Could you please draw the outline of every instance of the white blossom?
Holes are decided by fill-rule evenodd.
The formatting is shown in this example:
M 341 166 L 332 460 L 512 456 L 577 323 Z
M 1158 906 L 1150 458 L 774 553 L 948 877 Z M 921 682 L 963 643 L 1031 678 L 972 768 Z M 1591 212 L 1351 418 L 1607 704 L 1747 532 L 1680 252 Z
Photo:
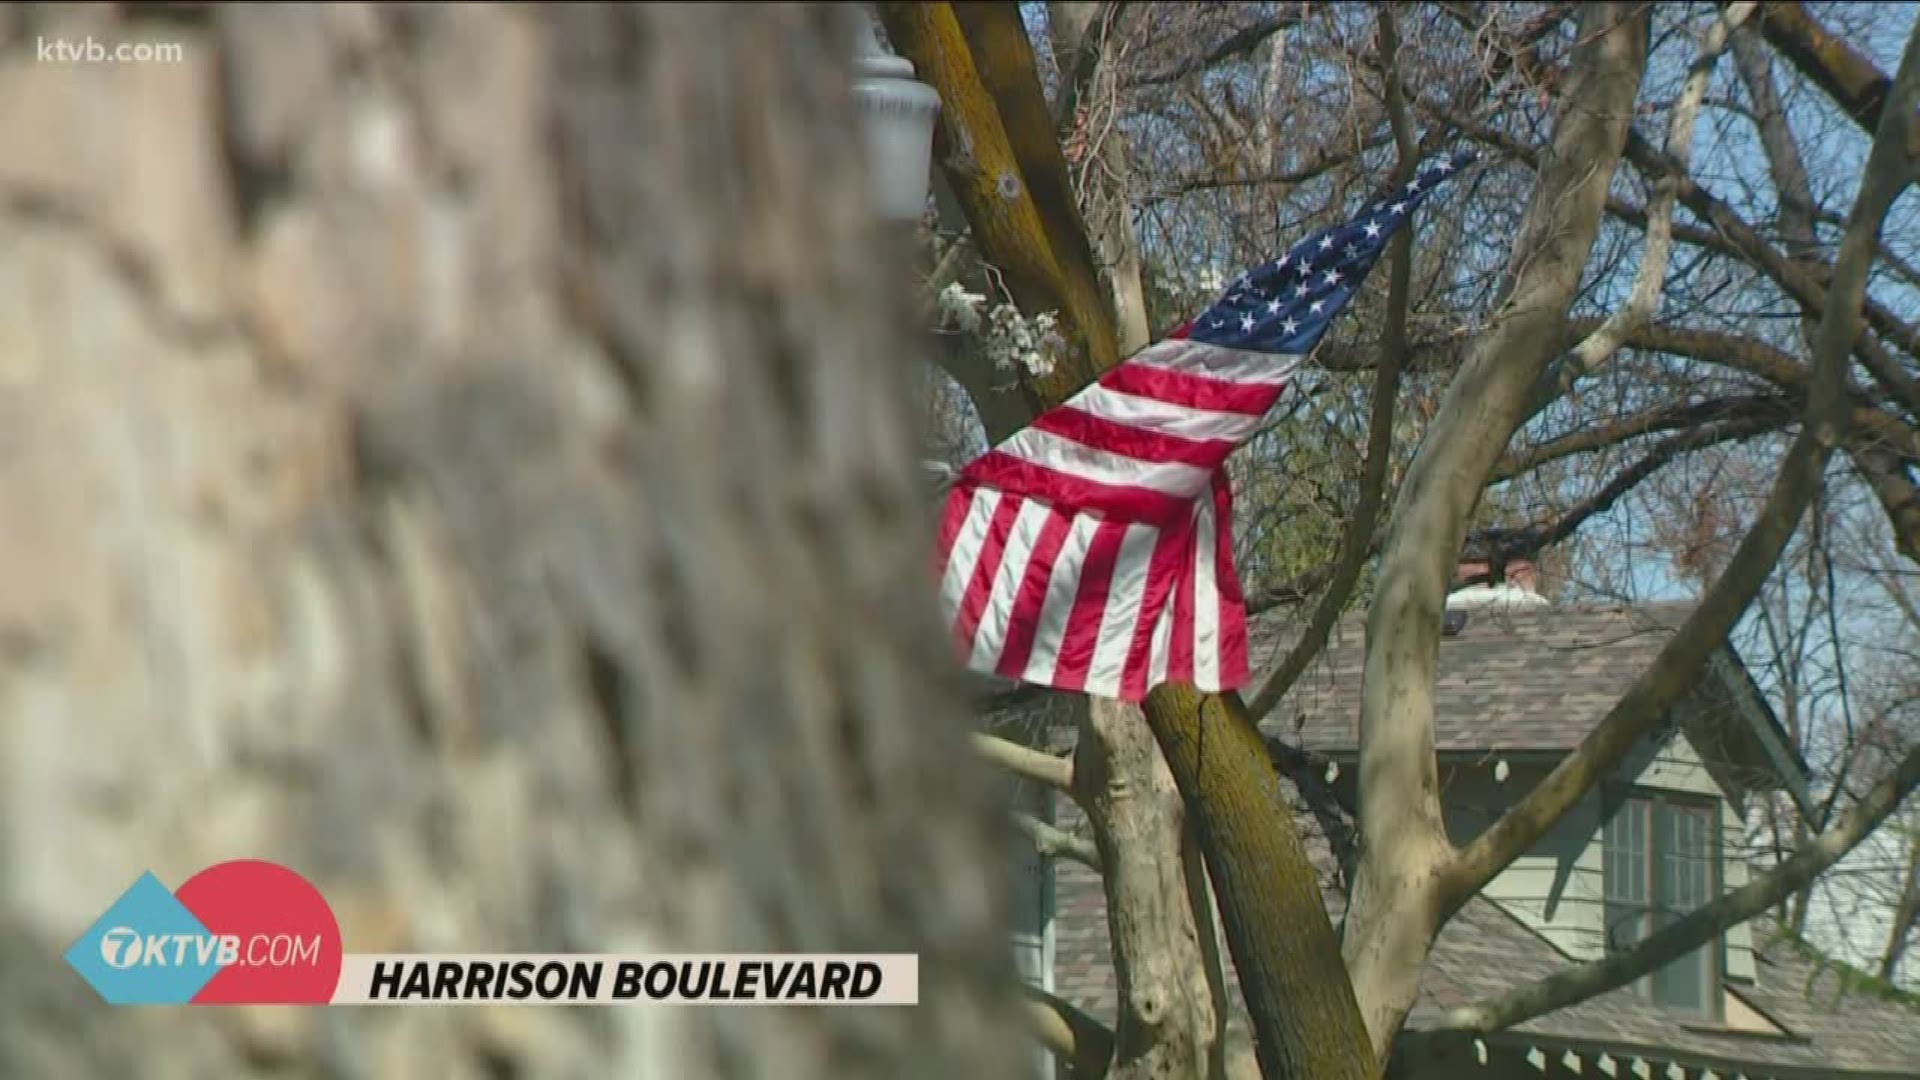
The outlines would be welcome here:
M 1014 305 L 1005 302 L 989 304 L 986 296 L 969 292 L 958 283 L 950 283 L 936 296 L 936 307 L 941 324 L 959 332 L 980 335 L 982 352 L 997 368 L 1007 371 L 1023 368 L 1032 374 L 1045 376 L 1054 369 L 1057 355 L 1066 348 L 1065 338 L 1057 331 L 1057 312 L 1043 312 L 1030 319 L 1022 315 Z

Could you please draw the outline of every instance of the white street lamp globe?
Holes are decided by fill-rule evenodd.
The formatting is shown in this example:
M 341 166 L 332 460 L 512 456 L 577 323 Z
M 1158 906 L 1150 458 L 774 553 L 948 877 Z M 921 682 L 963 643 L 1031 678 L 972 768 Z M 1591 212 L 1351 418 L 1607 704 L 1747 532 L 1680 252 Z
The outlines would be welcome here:
M 914 79 L 913 63 L 886 51 L 880 44 L 870 16 L 862 17 L 860 29 L 854 89 L 867 145 L 870 181 L 880 214 L 891 221 L 915 221 L 923 214 L 928 193 L 933 127 L 940 101 L 936 90 Z

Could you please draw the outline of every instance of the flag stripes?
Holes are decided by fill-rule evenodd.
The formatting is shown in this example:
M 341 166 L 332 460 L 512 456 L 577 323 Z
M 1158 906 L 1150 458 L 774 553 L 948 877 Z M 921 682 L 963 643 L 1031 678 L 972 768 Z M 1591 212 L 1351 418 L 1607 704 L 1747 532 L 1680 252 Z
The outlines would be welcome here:
M 1294 371 L 1298 359 L 1263 356 L 1248 364 L 1231 349 L 1173 338 L 1148 349 L 971 464 L 950 493 L 941 529 L 942 589 L 959 646 L 970 667 L 1009 678 L 1134 701 L 1164 680 L 1189 681 L 1211 691 L 1238 685 L 1245 677 L 1244 617 L 1223 517 L 1230 504 L 1222 465 L 1288 389 L 1274 374 Z
M 973 669 L 1031 683 L 1136 702 L 1159 683 L 1181 680 L 1209 692 L 1238 688 L 1249 676 L 1244 601 L 1232 558 L 1232 498 L 1223 462 L 1252 436 L 1295 384 L 1300 367 L 1367 276 L 1391 236 L 1431 190 L 1467 161 L 1445 156 L 1421 169 L 1410 184 L 1364 207 L 1353 220 L 1310 238 L 1243 277 L 1200 317 L 1135 355 L 967 466 L 949 491 L 939 530 L 936 571 L 959 651 Z

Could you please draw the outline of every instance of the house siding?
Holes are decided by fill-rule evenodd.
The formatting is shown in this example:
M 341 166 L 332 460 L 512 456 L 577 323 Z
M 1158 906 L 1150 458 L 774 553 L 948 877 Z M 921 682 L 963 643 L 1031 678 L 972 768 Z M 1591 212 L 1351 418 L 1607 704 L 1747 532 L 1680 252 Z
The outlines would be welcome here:
M 1583 798 L 1544 838 L 1487 886 L 1484 893 L 1575 960 L 1593 960 L 1604 956 L 1604 838 L 1601 795 L 1596 791 Z M 1748 881 L 1744 824 L 1683 734 L 1676 733 L 1644 741 L 1616 775 L 1619 784 L 1699 795 L 1716 799 L 1722 832 L 1722 891 L 1739 888 Z M 1530 791 L 1549 771 L 1553 761 L 1543 758 L 1507 760 L 1509 774 L 1504 782 L 1495 781 L 1494 767 L 1500 759 L 1492 756 L 1451 766 L 1443 772 L 1443 794 L 1450 837 L 1461 845 L 1492 824 L 1506 808 Z M 1755 976 L 1752 931 L 1745 923 L 1726 932 L 1724 973 L 1733 980 L 1752 981 Z
M 1583 961 L 1604 955 L 1604 885 L 1599 797 L 1590 794 L 1559 820 L 1551 831 L 1491 882 L 1482 892 L 1571 957 Z M 1507 760 L 1509 774 L 1504 782 L 1494 779 L 1498 758 L 1450 767 L 1443 776 L 1446 817 L 1450 835 L 1455 844 L 1463 844 L 1492 824 L 1507 807 L 1530 791 L 1549 772 L 1549 760 Z

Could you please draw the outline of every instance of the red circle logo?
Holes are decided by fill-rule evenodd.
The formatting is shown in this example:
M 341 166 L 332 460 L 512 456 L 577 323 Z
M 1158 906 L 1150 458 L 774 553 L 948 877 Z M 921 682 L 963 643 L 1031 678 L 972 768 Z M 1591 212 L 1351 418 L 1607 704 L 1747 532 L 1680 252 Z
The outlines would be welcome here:
M 331 1001 L 339 980 L 343 949 L 338 924 L 327 902 L 309 881 L 284 866 L 261 860 L 233 860 L 200 871 L 175 890 L 175 896 L 219 941 L 220 971 L 193 997 L 194 1004 L 323 1004 Z

